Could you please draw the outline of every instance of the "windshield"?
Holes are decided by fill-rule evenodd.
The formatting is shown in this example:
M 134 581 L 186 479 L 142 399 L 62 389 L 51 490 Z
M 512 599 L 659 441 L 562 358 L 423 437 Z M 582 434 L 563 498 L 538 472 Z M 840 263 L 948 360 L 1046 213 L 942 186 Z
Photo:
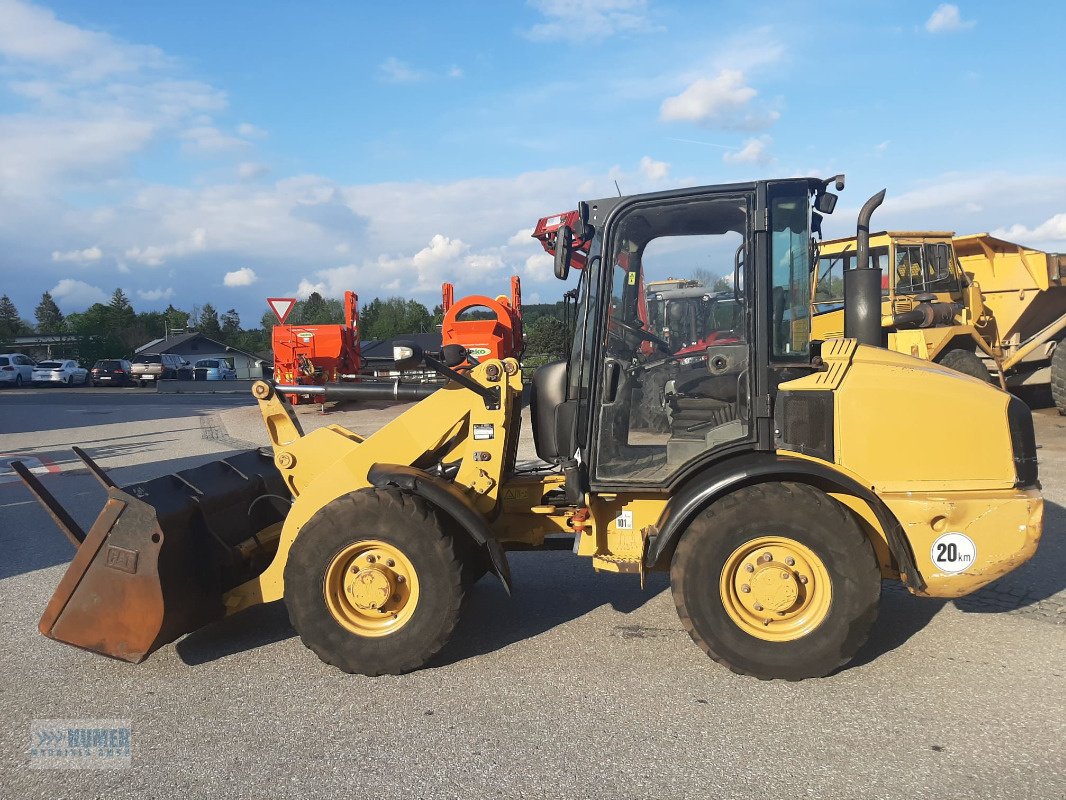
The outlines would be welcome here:
M 142 364 L 157 364 L 161 363 L 161 355 L 146 355 L 138 357 L 135 363 Z
M 212 360 L 209 359 L 197 361 L 195 366 L 201 368 L 218 368 L 220 363 L 216 360 Z
M 95 364 L 95 368 L 100 369 L 113 369 L 121 367 L 121 362 L 114 360 L 105 360 L 103 361 L 99 361 Z
M 10 365 L 10 360 L 8 357 L 4 356 L 0 356 L 0 366 L 6 366 Z
M 47 361 L 45 362 L 39 362 L 37 365 L 38 368 L 43 369 L 61 369 L 63 365 L 59 362 L 51 361 Z

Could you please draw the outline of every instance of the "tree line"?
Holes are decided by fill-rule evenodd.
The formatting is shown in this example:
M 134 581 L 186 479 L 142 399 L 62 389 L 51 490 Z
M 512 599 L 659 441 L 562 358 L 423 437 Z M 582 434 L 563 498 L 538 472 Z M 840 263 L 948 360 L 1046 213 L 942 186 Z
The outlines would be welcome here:
M 221 313 L 211 304 L 195 305 L 188 312 L 169 304 L 164 311 L 136 311 L 124 290 L 116 288 L 107 303 L 95 303 L 83 312 L 72 312 L 64 315 L 49 292 L 44 292 L 34 311 L 32 322 L 24 318 L 7 295 L 0 296 L 0 348 L 10 349 L 15 337 L 31 335 L 74 335 L 72 343 L 52 348 L 56 357 L 72 357 L 88 364 L 100 359 L 129 357 L 138 347 L 177 331 L 196 331 L 211 339 L 246 352 L 264 355 L 270 351 L 272 330 L 278 321 L 271 311 L 265 311 L 256 327 L 244 328 L 237 310 L 231 308 Z M 363 340 L 386 340 L 409 334 L 429 332 L 439 329 L 445 313 L 439 304 L 431 310 L 418 301 L 399 297 L 375 298 L 360 308 L 360 335 Z M 522 307 L 527 356 L 543 360 L 562 357 L 567 339 L 563 317 L 563 304 L 533 304 Z M 286 321 L 292 325 L 341 324 L 344 320 L 343 304 L 339 299 L 323 297 L 315 291 L 306 299 L 297 302 Z

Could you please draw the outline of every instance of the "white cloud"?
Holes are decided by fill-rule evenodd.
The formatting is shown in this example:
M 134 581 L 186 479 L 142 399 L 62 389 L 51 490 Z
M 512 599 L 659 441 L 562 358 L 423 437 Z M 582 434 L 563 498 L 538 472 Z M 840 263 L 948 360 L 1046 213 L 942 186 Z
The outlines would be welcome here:
M 944 33 L 960 31 L 974 27 L 976 22 L 971 20 L 967 21 L 962 19 L 958 5 L 944 3 L 938 6 L 926 22 L 925 29 L 932 33 Z
M 388 57 L 379 67 L 379 73 L 382 80 L 391 83 L 412 83 L 421 81 L 429 77 L 426 73 L 412 67 L 405 62 L 395 57 Z
M 240 287 L 249 286 L 255 283 L 258 279 L 257 273 L 252 269 L 248 267 L 242 267 L 237 270 L 225 273 L 223 283 L 225 287 Z
M 464 77 L 464 70 L 460 67 L 456 65 L 451 65 L 453 66 L 449 67 L 446 73 L 446 77 L 450 79 L 460 79 Z
M 153 47 L 133 45 L 121 42 L 106 34 L 80 28 L 58 20 L 53 11 L 16 0 L 3 0 L 0 4 L 0 54 L 13 62 L 66 68 L 74 78 L 90 80 L 121 73 L 134 72 L 146 64 L 159 65 L 166 61 L 161 51 Z
M 107 301 L 108 295 L 101 289 L 83 281 L 69 278 L 63 278 L 49 292 L 59 305 L 66 310 L 82 310 L 95 303 L 102 303 Z
M 880 155 L 887 151 L 891 143 L 891 140 L 885 140 L 875 146 L 874 150 L 876 155 Z
M 249 139 L 256 139 L 265 138 L 267 135 L 266 131 L 250 123 L 241 123 L 237 128 L 237 132 L 239 136 Z
M 765 135 L 759 137 L 747 139 L 740 150 L 723 153 L 723 161 L 732 164 L 767 164 L 771 159 L 767 151 L 768 146 L 772 143 L 771 137 Z
M 250 181 L 262 177 L 270 172 L 270 168 L 266 165 L 258 162 L 242 162 L 236 166 L 238 178 L 244 181 Z
M 640 170 L 647 179 L 651 181 L 660 181 L 666 178 L 668 175 L 670 167 L 669 163 L 655 160 L 648 156 L 643 156 L 640 162 Z
M 599 40 L 621 33 L 640 33 L 658 29 L 648 20 L 646 0 L 584 0 L 580 3 L 569 0 L 529 0 L 529 4 L 542 13 L 547 20 L 535 25 L 525 33 L 528 38 L 538 41 L 557 41 L 561 39 L 576 42 L 584 42 L 592 31 Z
M 1032 242 L 1059 242 L 1066 241 L 1066 213 L 1058 213 L 1032 228 L 1017 223 L 1005 228 L 1000 228 L 993 231 L 993 235 L 1002 238 L 1020 243 L 1028 244 Z
M 181 137 L 184 141 L 184 147 L 187 151 L 211 154 L 232 151 L 238 151 L 249 147 L 249 142 L 239 137 L 228 134 L 211 125 L 200 125 L 188 129 L 181 133 Z
M 179 257 L 204 250 L 207 245 L 207 235 L 206 228 L 195 228 L 185 239 L 167 244 L 129 247 L 125 252 L 125 258 L 150 267 L 157 267 L 166 263 L 167 259 L 175 256 Z
M 725 68 L 712 78 L 702 77 L 695 80 L 678 95 L 666 98 L 661 104 L 660 117 L 663 121 L 695 122 L 708 127 L 744 130 L 756 130 L 767 127 L 778 119 L 779 115 L 777 111 L 756 109 L 751 105 L 758 92 L 746 83 L 744 73 L 740 70 Z
M 98 262 L 102 256 L 102 250 L 97 246 L 92 246 L 81 250 L 61 251 L 53 251 L 52 256 L 52 261 L 59 263 L 67 262 L 82 263 Z
M 174 289 L 169 287 L 165 289 L 160 288 L 149 290 L 137 290 L 136 294 L 143 300 L 150 302 L 156 302 L 160 300 L 168 300 L 174 296 Z

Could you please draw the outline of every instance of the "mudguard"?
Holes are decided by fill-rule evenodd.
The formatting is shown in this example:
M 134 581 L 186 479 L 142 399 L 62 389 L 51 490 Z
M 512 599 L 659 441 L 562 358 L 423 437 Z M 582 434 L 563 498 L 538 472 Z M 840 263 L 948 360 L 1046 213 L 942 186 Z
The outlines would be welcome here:
M 431 503 L 455 521 L 478 544 L 486 548 L 492 571 L 500 580 L 509 595 L 511 591 L 509 567 L 504 550 L 492 534 L 485 520 L 460 489 L 452 483 L 431 475 L 420 469 L 406 465 L 377 463 L 368 472 L 367 479 L 374 486 L 380 488 L 391 486 L 416 494 Z
M 826 465 L 811 461 L 766 453 L 750 453 L 723 464 L 716 465 L 714 469 L 693 478 L 672 497 L 664 510 L 657 526 L 659 532 L 649 543 L 645 558 L 645 566 L 652 569 L 668 553 L 672 551 L 681 535 L 695 517 L 716 499 L 738 488 L 765 480 L 782 481 L 792 480 L 813 485 L 824 490 L 843 491 L 860 498 L 869 504 L 886 534 L 890 551 L 897 564 L 905 585 L 919 591 L 925 588 L 926 583 L 917 568 L 913 554 L 898 521 L 872 490 Z

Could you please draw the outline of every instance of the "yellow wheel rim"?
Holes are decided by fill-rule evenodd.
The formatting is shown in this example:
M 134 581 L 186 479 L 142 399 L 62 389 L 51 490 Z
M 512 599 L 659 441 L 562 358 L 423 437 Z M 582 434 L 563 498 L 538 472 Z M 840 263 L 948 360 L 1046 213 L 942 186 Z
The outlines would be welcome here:
M 410 619 L 417 605 L 419 594 L 419 585 L 416 571 L 407 556 L 395 546 L 379 540 L 363 540 L 349 545 L 336 555 L 327 568 L 324 583 L 326 605 L 336 621 L 353 634 L 369 637 L 387 636 L 401 629 Z
M 832 598 L 832 586 L 828 571 L 820 557 L 803 544 L 787 537 L 763 536 L 751 540 L 739 547 L 727 558 L 721 574 L 720 589 L 723 605 L 730 618 L 743 631 L 759 639 L 777 642 L 791 641 L 809 634 L 822 623 L 828 614 Z

